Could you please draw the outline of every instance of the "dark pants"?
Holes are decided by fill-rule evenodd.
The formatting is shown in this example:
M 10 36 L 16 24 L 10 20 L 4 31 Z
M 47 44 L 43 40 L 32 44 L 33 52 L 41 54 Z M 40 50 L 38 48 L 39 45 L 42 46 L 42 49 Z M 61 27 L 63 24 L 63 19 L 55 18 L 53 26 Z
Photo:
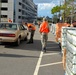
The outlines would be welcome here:
M 29 42 L 32 42 L 33 44 L 33 39 L 35 31 L 36 30 L 31 30 L 30 35 L 30 36 Z

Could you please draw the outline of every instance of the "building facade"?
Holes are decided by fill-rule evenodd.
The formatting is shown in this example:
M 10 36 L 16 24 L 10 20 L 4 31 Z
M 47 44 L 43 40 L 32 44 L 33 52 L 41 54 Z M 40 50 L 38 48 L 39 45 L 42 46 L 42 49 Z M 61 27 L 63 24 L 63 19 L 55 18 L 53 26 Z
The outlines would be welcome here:
M 15 22 L 22 23 L 23 21 L 32 22 L 37 18 L 37 5 L 34 4 L 33 0 L 0 0 L 0 22 L 6 22 L 10 19 L 13 21 L 11 22 Z

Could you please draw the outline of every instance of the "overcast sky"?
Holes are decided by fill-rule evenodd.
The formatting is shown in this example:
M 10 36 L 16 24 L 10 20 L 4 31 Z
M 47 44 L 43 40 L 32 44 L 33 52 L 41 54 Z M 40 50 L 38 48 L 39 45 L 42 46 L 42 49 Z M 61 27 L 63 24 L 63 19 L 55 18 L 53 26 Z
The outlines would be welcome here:
M 36 5 L 37 3 L 38 7 L 38 16 L 42 16 L 40 17 L 45 16 L 47 16 L 52 17 L 51 10 L 53 7 L 60 4 L 60 1 L 62 2 L 63 0 L 33 0 Z

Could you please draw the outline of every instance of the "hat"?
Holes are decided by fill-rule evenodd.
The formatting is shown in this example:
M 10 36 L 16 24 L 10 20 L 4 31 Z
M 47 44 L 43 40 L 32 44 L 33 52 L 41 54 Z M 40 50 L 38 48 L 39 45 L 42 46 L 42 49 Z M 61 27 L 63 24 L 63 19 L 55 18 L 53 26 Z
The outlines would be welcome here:
M 44 18 L 43 17 L 43 21 L 46 21 L 48 19 Z

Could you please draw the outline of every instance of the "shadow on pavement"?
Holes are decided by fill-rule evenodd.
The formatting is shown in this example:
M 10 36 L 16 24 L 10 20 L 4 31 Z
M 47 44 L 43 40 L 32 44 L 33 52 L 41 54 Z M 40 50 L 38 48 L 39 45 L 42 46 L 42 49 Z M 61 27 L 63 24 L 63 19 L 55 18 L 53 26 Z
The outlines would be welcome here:
M 60 52 L 61 50 L 59 46 L 60 45 L 53 41 L 48 41 L 47 46 L 47 52 Z
M 39 40 L 34 40 L 34 43 L 32 44 L 26 44 L 26 42 L 20 42 L 22 43 L 18 46 L 15 46 L 11 44 L 2 44 L 5 45 L 5 48 L 18 49 L 26 50 L 35 51 L 41 51 L 41 41 Z M 48 52 L 52 51 L 50 52 L 55 51 L 57 52 L 58 50 L 58 52 L 61 51 L 60 47 L 58 46 L 60 45 L 53 41 L 48 41 L 47 44 L 47 50 Z
M 40 58 L 37 56 L 28 56 L 24 55 L 12 54 L 0 53 L 0 57 L 10 57 L 21 58 L 25 57 L 30 58 Z

